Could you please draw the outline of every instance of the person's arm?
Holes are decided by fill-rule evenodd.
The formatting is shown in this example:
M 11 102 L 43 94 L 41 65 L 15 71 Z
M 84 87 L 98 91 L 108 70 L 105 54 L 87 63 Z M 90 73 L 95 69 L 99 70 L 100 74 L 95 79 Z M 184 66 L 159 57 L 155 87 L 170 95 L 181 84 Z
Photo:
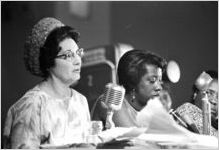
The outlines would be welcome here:
M 41 128 L 40 119 L 41 114 L 40 111 L 40 106 L 32 101 L 26 101 L 23 103 L 21 103 L 15 112 L 16 112 L 14 116 L 13 124 L 11 128 L 11 134 L 10 132 L 11 140 L 11 148 L 17 149 L 18 148 L 39 148 L 40 142 L 41 142 L 40 138 L 40 126 Z
M 14 148 L 18 149 L 22 148 L 27 149 L 32 148 L 30 149 L 35 148 L 39 148 L 40 143 L 40 139 L 37 136 L 33 131 L 31 131 L 30 127 L 28 127 L 23 123 L 19 123 L 15 125 L 12 131 L 11 138 L 11 147 Z
M 132 119 L 131 121 L 131 116 L 129 116 L 129 114 L 124 106 L 124 104 L 121 109 L 117 111 L 114 112 L 113 119 L 114 122 L 116 127 L 131 127 L 136 126 L 133 121 Z

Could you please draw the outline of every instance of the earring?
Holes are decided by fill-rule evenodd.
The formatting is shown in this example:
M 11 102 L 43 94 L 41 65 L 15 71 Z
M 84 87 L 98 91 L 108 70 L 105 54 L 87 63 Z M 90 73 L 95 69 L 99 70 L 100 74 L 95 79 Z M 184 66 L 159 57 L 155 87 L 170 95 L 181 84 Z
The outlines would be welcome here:
M 197 93 L 194 93 L 193 95 L 193 99 L 196 99 Z
M 133 103 L 134 102 L 136 98 L 135 95 L 135 89 L 133 89 L 131 95 L 132 97 L 131 102 Z

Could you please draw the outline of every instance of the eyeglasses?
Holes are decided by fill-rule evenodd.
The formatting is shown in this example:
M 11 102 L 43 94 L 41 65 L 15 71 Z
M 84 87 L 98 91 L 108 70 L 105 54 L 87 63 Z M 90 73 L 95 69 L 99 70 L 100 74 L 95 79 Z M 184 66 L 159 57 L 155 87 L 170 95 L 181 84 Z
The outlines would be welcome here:
M 57 55 L 56 58 L 60 58 L 66 60 L 73 60 L 74 57 L 75 59 L 75 54 L 76 54 L 80 57 L 83 57 L 84 53 L 84 49 L 83 48 L 79 48 L 79 49 L 75 51 L 77 52 L 75 53 L 70 50 L 66 53 L 65 54 Z

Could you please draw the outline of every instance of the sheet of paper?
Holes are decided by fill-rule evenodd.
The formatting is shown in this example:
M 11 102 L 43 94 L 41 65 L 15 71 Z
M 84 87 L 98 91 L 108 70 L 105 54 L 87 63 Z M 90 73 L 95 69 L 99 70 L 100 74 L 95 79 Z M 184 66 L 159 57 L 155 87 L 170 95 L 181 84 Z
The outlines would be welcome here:
M 124 127 L 117 127 L 113 128 L 103 131 L 98 135 L 99 137 L 102 141 L 103 142 L 107 142 L 118 137 L 120 137 L 125 134 L 131 131 L 132 131 L 133 127 L 128 128 Z
M 138 123 L 142 125 L 142 127 L 143 127 L 147 128 L 146 133 L 150 133 L 167 134 L 185 134 L 189 132 L 189 131 L 177 124 L 173 118 L 164 108 L 162 104 L 159 99 L 155 98 L 156 99 L 149 100 L 148 103 L 145 108 L 142 109 L 139 113 L 137 117 L 137 119 Z
M 147 127 L 145 133 L 140 135 L 137 139 L 139 140 L 143 140 L 149 142 L 156 142 L 163 145 L 169 145 L 176 146 L 178 145 L 183 147 L 184 146 L 194 148 L 218 148 L 218 140 L 216 137 L 212 136 L 202 135 L 193 133 L 181 126 L 177 124 L 169 113 L 164 109 L 158 99 L 154 99 L 149 101 L 147 106 L 140 112 L 138 117 L 137 119 L 142 125 Z

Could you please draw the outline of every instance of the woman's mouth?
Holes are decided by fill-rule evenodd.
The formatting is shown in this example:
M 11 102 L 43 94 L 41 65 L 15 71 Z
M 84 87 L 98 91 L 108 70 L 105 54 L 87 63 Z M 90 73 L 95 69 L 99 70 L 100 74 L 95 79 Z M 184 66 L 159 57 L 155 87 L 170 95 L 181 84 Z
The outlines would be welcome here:
M 154 98 L 155 97 L 160 96 L 160 92 L 157 92 L 157 91 L 153 93 Z
M 153 93 L 152 98 L 159 97 L 159 94 L 154 94 Z
M 73 72 L 80 73 L 80 69 L 74 69 Z

